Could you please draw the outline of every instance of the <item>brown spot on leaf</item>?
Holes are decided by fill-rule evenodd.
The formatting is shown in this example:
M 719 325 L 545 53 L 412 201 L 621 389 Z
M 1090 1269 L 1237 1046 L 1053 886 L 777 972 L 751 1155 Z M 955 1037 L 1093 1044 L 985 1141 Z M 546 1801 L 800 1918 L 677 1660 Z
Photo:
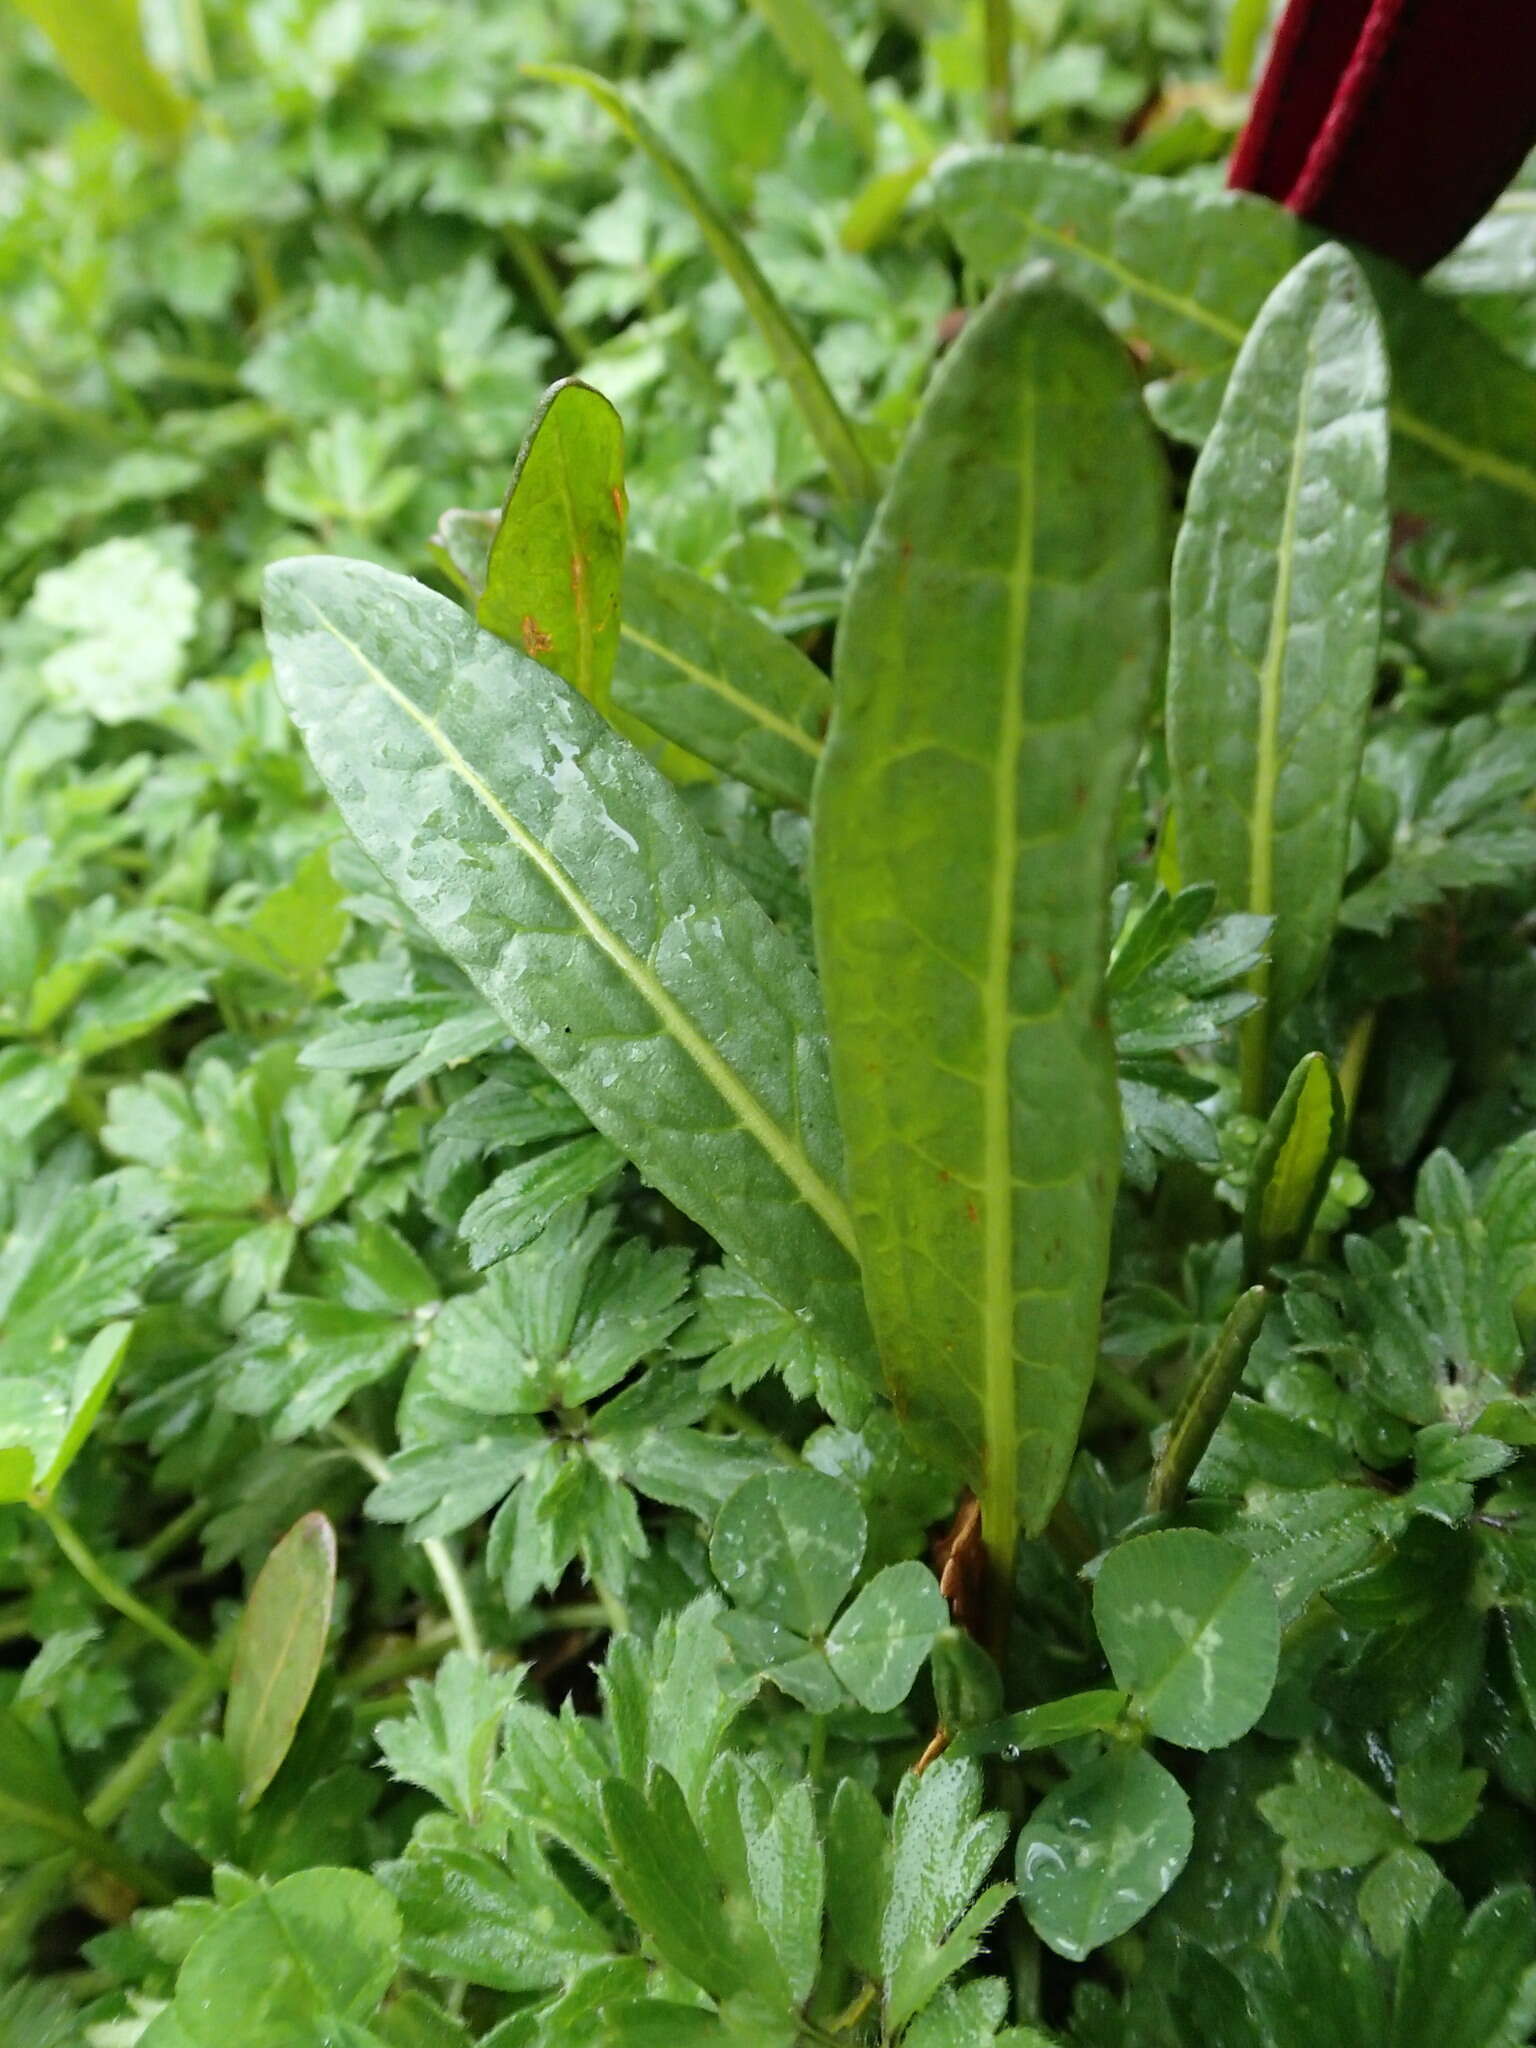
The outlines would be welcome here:
M 987 1558 L 982 1538 L 980 1503 L 968 1492 L 963 1498 L 955 1517 L 934 1548 L 941 1590 L 950 1607 L 955 1625 L 978 1637 L 983 1633 L 986 1609 Z
M 586 557 L 579 552 L 572 554 L 570 561 L 570 580 L 572 591 L 579 606 L 585 602 L 586 585 L 588 565 Z
M 951 1739 L 950 1731 L 940 1726 L 934 1733 L 923 1752 L 912 1767 L 913 1775 L 922 1775 L 926 1768 L 948 1749 Z
M 532 614 L 525 614 L 521 621 L 521 635 L 525 654 L 536 659 L 553 647 L 553 638 L 541 628 Z
M 618 521 L 623 524 L 627 516 L 627 502 L 622 485 L 616 484 L 611 486 L 610 493 Z

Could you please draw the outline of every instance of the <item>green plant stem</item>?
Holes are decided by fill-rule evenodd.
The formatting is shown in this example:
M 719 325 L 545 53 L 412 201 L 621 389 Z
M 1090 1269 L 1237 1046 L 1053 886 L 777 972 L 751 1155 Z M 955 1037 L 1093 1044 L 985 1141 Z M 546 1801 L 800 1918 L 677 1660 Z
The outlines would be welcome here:
M 997 1661 L 1001 1661 L 1011 1623 L 1019 1530 L 1018 1526 L 1016 1473 L 1011 1470 L 999 1475 L 995 1485 L 985 1477 L 979 1491 L 983 1543 L 987 1561 L 986 1646 Z
M 528 286 L 547 324 L 576 367 L 592 353 L 592 342 L 584 329 L 566 317 L 559 283 L 542 251 L 527 230 L 515 223 L 507 223 L 502 232 L 508 252 Z
M 631 1625 L 628 1610 L 620 1598 L 600 1582 L 594 1581 L 593 1588 L 606 1618 L 606 1625 L 613 1634 L 627 1633 Z
M 357 1699 L 352 1702 L 352 1713 L 359 1721 L 369 1723 L 406 1714 L 411 1710 L 412 1701 L 408 1690 L 400 1689 L 372 1698 Z
M 1269 0 L 1232 0 L 1220 58 L 1221 81 L 1228 90 L 1239 93 L 1247 90 L 1251 81 L 1257 49 L 1268 21 Z
M 1267 971 L 1261 969 L 1261 977 L 1254 978 L 1262 1001 L 1244 1017 L 1239 1025 L 1239 1070 L 1241 1107 L 1247 1115 L 1262 1120 L 1268 1112 L 1267 1083 L 1269 1059 L 1268 984 Z
M 813 1789 L 819 1785 L 825 1769 L 828 1739 L 828 1718 L 825 1714 L 813 1713 L 811 1719 L 811 1730 L 807 1756 L 807 1775 Z
M 726 1397 L 719 1397 L 714 1404 L 716 1413 L 724 1420 L 728 1421 L 741 1433 L 761 1443 L 767 1451 L 781 1462 L 798 1468 L 804 1462 L 799 1453 L 767 1425 L 754 1416 L 739 1401 Z
M 1197 1369 L 1174 1418 L 1148 1483 L 1147 1508 L 1152 1513 L 1174 1512 L 1183 1505 L 1190 1482 L 1239 1383 L 1248 1358 L 1275 1297 L 1269 1288 L 1260 1285 L 1249 1288 L 1235 1303 L 1210 1351 Z
M 1164 1410 L 1134 1379 L 1114 1366 L 1101 1363 L 1095 1373 L 1094 1386 L 1096 1391 L 1128 1418 L 1148 1428 L 1158 1428 L 1166 1418 Z
M 442 1539 L 424 1539 L 420 1547 L 438 1583 L 448 1615 L 461 1648 L 470 1656 L 478 1660 L 484 1655 L 484 1649 L 462 1572 L 452 1553 Z M 331 1435 L 377 1483 L 388 1477 L 388 1463 L 376 1448 L 343 1423 L 332 1422 Z
M 50 1901 L 56 1892 L 64 1890 L 74 1865 L 82 1863 L 120 1882 L 141 1897 L 156 1903 L 168 1903 L 173 1894 L 163 1881 L 82 1814 L 78 1815 L 28 1803 L 25 1788 L 16 1788 L 4 1787 L 5 1819 L 53 1835 L 72 1860 L 68 1871 L 63 1864 L 54 1865 L 44 1892 L 34 1903 L 40 1908 L 38 1918 L 52 1909 Z
M 176 1552 L 189 1537 L 209 1519 L 213 1512 L 212 1501 L 196 1500 L 191 1502 L 159 1530 L 137 1553 L 144 1568 L 152 1568 Z
M 31 1503 L 66 1558 L 103 1601 L 178 1656 L 201 1675 L 212 1677 L 215 1685 L 219 1682 L 219 1672 L 213 1660 L 166 1620 L 149 1608 L 108 1572 L 84 1540 L 51 1499 L 34 1497 Z
M 141 1787 L 160 1767 L 167 1744 L 195 1724 L 226 1682 L 222 1658 L 217 1656 L 206 1670 L 191 1675 L 160 1716 L 98 1790 L 86 1807 L 87 1818 L 94 1827 L 105 1829 L 118 1819 Z
M 1338 1069 L 1339 1084 L 1345 1107 L 1345 1125 L 1346 1133 L 1352 1126 L 1374 1036 L 1376 1021 L 1376 1010 L 1368 1010 L 1359 1017 L 1351 1029 Z
M 203 90 L 211 89 L 215 81 L 211 52 L 201 0 L 177 0 L 177 22 L 182 50 L 188 76 L 197 87 Z
M 1013 132 L 1012 94 L 1012 55 L 1013 29 L 1011 0 L 984 0 L 984 61 L 988 134 L 995 142 L 1008 142 Z
M 343 1675 L 337 1688 L 345 1696 L 364 1694 L 376 1688 L 436 1667 L 455 1638 L 450 1631 L 405 1646 L 397 1651 L 383 1655 Z
M 599 1602 L 573 1602 L 536 1609 L 534 1613 L 538 1626 L 533 1633 L 542 1634 L 564 1629 L 580 1629 L 603 1630 L 610 1626 L 610 1612 Z

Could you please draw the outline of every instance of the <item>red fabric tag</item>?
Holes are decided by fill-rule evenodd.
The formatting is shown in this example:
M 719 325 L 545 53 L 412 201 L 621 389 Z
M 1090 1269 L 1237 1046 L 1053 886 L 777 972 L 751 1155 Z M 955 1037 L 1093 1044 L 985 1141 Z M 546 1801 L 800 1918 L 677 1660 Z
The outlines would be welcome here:
M 1233 186 L 1264 194 L 1318 225 L 1421 271 L 1450 250 L 1491 205 L 1536 143 L 1536 0 L 1290 0 L 1228 178 Z

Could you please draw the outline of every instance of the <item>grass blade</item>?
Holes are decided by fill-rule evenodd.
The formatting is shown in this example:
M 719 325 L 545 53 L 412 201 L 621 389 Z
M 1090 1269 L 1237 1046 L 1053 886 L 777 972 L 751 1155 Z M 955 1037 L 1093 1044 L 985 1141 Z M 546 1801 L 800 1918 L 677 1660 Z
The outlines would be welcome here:
M 877 144 L 875 117 L 863 81 L 845 56 L 841 42 L 817 0 L 750 0 L 793 66 L 800 71 L 835 118 L 851 133 L 866 157 L 873 157 Z
M 638 147 L 693 216 L 709 249 L 736 286 L 789 387 L 839 489 L 854 502 L 873 499 L 879 485 L 856 434 L 826 382 L 807 341 L 787 313 L 732 223 L 690 170 L 622 90 L 588 70 L 565 64 L 525 65 L 524 75 L 550 83 L 576 86 L 586 92 Z

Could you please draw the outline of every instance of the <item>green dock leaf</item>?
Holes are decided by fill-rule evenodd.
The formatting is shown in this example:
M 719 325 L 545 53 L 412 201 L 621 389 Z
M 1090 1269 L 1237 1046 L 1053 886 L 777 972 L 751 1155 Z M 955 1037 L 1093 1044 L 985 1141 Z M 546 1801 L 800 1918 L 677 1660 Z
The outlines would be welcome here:
M 571 684 L 587 700 L 606 712 L 616 650 L 626 517 L 623 426 L 617 411 L 602 394 L 574 378 L 547 391 L 520 450 L 490 550 L 476 614 L 480 624 Z
M 1267 962 L 1254 977 L 1268 1007 L 1244 1023 L 1248 1107 L 1263 1113 L 1262 1068 L 1269 1029 L 1316 980 L 1332 938 L 1344 880 L 1351 813 L 1375 679 L 1387 545 L 1387 363 L 1378 323 L 1360 267 L 1343 250 L 1327 245 L 1285 277 L 1260 313 L 1237 359 L 1217 423 L 1196 466 L 1174 561 L 1167 712 L 1170 771 L 1184 879 L 1215 884 L 1220 909 L 1275 917 Z
M 424 586 L 364 564 L 309 557 L 268 571 L 267 622 L 280 689 L 345 820 L 417 918 L 595 1124 L 661 1190 L 712 1233 L 779 1302 L 806 1318 L 843 1357 L 858 1363 L 868 1346 L 814 977 L 712 847 L 663 777 L 572 691 Z
M 978 1488 L 994 1557 L 1007 1553 L 1016 1523 L 1041 1528 L 1065 1478 L 1092 1372 L 1121 1144 L 1113 1052 L 1102 1014 L 1113 826 L 1161 650 L 1166 478 L 1127 360 L 1095 317 L 1053 286 L 1034 281 L 1000 288 L 942 367 L 857 566 L 836 656 L 837 706 L 814 802 L 817 937 L 866 1283 L 886 1373 L 901 1413 Z
M 954 151 L 936 171 L 937 206 L 966 261 L 984 277 L 998 277 L 1030 257 L 1049 257 L 1066 281 L 1099 306 L 1118 331 L 1143 343 L 1179 376 L 1171 396 L 1187 431 L 1201 439 L 1246 334 L 1273 288 L 1322 237 L 1269 201 L 1196 181 L 1132 175 L 1098 162 L 1030 147 Z M 1523 570 L 1536 555 L 1536 376 L 1438 295 L 1383 260 L 1362 260 L 1383 321 L 1392 368 L 1392 501 L 1394 508 L 1448 524 L 1470 553 Z
M 829 680 L 795 645 L 778 634 L 739 601 L 688 570 L 633 549 L 625 562 L 620 640 L 612 694 L 618 707 L 704 760 L 780 802 L 806 809 L 832 701 Z

